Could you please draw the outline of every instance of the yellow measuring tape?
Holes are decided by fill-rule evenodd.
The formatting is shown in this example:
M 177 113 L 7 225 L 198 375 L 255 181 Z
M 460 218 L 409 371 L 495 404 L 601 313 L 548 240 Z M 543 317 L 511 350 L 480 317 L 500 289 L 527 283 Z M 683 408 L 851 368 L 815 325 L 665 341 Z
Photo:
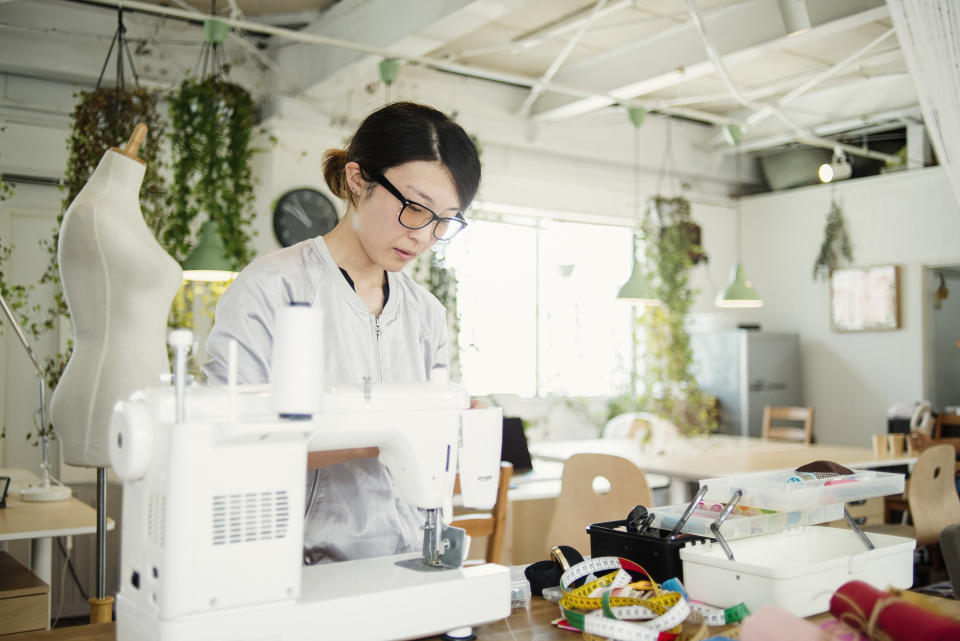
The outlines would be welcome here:
M 597 636 L 629 641 L 657 641 L 660 632 L 668 630 L 679 633 L 681 624 L 690 614 L 690 607 L 680 593 L 663 591 L 642 567 L 626 559 L 614 557 L 598 557 L 573 566 L 561 576 L 562 597 L 559 605 L 568 624 L 581 630 L 589 637 Z M 576 581 L 604 571 L 609 573 L 577 587 L 571 587 Z M 640 572 L 648 577 L 648 581 L 633 581 L 630 572 Z M 629 620 L 642 620 L 636 624 Z

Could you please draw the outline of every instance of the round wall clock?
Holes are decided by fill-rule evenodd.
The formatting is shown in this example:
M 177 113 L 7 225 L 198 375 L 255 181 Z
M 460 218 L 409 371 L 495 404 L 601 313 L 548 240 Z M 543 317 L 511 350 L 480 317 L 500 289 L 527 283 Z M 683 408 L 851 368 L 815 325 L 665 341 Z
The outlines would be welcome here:
M 273 225 L 276 238 L 283 246 L 287 247 L 307 239 L 325 234 L 337 224 L 338 218 L 335 206 L 325 194 L 312 188 L 299 188 L 287 192 L 280 197 L 273 212 Z

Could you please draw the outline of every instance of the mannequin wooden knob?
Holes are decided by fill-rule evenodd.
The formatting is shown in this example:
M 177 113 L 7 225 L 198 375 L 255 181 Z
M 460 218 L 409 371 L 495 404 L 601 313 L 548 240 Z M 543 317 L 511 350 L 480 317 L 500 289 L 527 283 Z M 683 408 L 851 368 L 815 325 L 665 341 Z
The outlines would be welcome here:
M 138 151 L 147 133 L 147 126 L 142 123 L 138 123 L 135 127 L 125 147 L 121 149 L 114 147 L 110 149 L 143 163 L 145 162 L 137 156 Z

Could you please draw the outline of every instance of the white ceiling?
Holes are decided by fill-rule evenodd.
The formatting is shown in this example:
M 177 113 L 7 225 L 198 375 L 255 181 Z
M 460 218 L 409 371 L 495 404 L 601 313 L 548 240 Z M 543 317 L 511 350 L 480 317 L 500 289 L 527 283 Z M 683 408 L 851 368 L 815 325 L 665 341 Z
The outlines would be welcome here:
M 839 141 L 855 154 L 865 137 L 922 121 L 915 91 L 884 0 L 295 0 L 221 0 L 215 4 L 218 15 L 248 26 L 244 36 L 232 35 L 225 46 L 235 64 L 232 76 L 263 97 L 276 94 L 313 100 L 335 120 L 333 105 L 349 105 L 349 93 L 364 85 L 370 93 L 377 89 L 376 64 L 387 54 L 421 76 L 479 78 L 500 111 L 519 122 L 578 126 L 631 105 L 711 128 L 704 150 L 726 155 L 731 149 L 722 136 L 724 125 L 735 124 L 743 131 L 741 151 L 765 152 L 801 144 L 829 149 Z M 61 0 L 0 0 L 0 74 L 84 84 L 94 83 L 116 23 L 115 0 L 96 0 L 80 3 Z M 199 28 L 179 18 L 212 10 L 210 1 L 159 0 L 150 3 L 125 1 L 126 21 L 142 81 L 170 87 L 197 62 Z M 808 28 L 788 34 L 790 15 L 808 19 Z M 870 144 L 872 150 L 893 153 L 889 146 Z

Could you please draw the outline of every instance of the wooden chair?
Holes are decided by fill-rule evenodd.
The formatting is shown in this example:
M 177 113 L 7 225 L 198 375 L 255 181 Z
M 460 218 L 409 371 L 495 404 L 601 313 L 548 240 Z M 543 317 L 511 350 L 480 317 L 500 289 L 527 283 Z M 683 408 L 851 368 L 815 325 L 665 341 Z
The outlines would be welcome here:
M 960 415 L 939 413 L 936 417 L 934 427 L 932 439 L 937 440 L 944 438 L 953 438 L 960 437 Z
M 800 442 L 808 444 L 812 443 L 814 412 L 813 408 L 783 406 L 785 407 L 765 406 L 762 425 L 762 439 L 786 440 Z M 802 423 L 799 427 L 796 423 Z
M 909 508 L 918 547 L 938 542 L 941 531 L 949 525 L 960 523 L 960 498 L 957 493 L 954 476 L 956 449 L 949 445 L 935 445 L 921 453 L 914 467 L 907 492 Z
M 506 461 L 502 461 L 500 467 L 497 496 L 495 504 L 489 513 L 471 513 L 454 516 L 451 522 L 453 526 L 463 528 L 472 539 L 487 537 L 485 559 L 487 563 L 499 563 L 502 555 L 506 526 L 506 518 L 508 503 L 508 492 L 513 470 L 513 465 Z M 459 478 L 454 492 L 459 492 Z
M 635 505 L 653 506 L 653 496 L 644 472 L 628 459 L 612 455 L 591 453 L 574 454 L 565 461 L 561 479 L 561 489 L 546 536 L 545 559 L 554 545 L 570 545 L 586 556 L 590 554 L 589 538 L 585 528 L 593 523 L 624 519 Z M 594 481 L 598 476 L 609 480 L 609 491 L 598 493 L 594 488 Z M 536 527 L 536 524 L 521 524 L 526 527 Z

